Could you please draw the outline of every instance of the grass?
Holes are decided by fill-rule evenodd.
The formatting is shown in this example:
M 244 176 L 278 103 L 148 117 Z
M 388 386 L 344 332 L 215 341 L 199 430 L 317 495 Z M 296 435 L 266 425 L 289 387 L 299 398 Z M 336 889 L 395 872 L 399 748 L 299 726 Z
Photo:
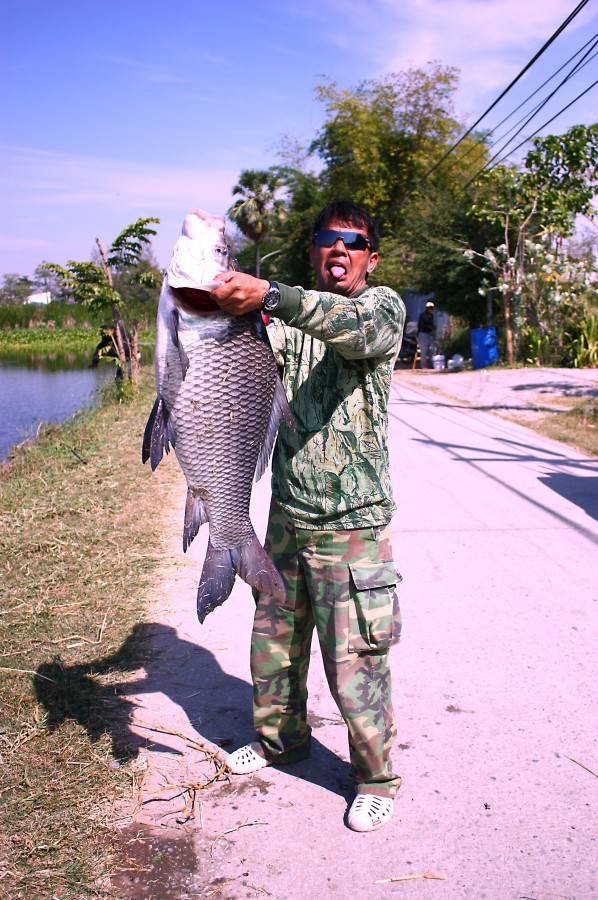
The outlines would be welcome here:
M 50 330 L 40 328 L 5 331 L 0 331 L 0 352 L 4 355 L 8 353 L 38 353 L 71 352 L 91 352 L 99 340 L 99 330 L 79 328 Z
M 575 447 L 582 452 L 598 456 L 598 398 L 590 397 L 580 401 L 576 400 L 570 409 L 565 412 L 550 413 L 530 425 L 534 430 L 550 438 L 561 441 Z
M 123 406 L 107 399 L 98 409 L 83 412 L 67 425 L 46 427 L 37 441 L 18 448 L 10 463 L 0 466 L 0 557 L 2 569 L 2 607 L 0 614 L 0 894 L 8 898 L 80 898 L 110 896 L 109 877 L 114 858 L 109 817 L 115 803 L 131 789 L 131 776 L 126 767 L 114 768 L 114 761 L 134 755 L 127 742 L 128 707 L 116 688 L 142 665 L 146 650 L 139 629 L 152 574 L 160 562 L 160 511 L 174 476 L 150 480 L 151 472 L 140 464 L 142 431 L 154 397 L 153 376 L 144 370 L 138 399 Z
M 81 327 L 48 329 L 43 327 L 27 329 L 0 330 L 0 353 L 4 356 L 8 354 L 29 353 L 39 354 L 64 353 L 91 353 L 98 342 L 100 334 L 99 327 L 95 326 L 90 328 Z M 155 339 L 155 330 L 140 330 L 139 335 L 140 344 L 153 343 Z

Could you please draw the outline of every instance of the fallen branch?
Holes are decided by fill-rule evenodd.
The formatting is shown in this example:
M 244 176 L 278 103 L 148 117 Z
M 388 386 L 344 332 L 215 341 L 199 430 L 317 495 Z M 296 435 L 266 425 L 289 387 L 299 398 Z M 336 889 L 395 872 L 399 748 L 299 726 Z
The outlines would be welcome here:
M 219 770 L 218 775 L 225 774 L 228 767 L 226 762 L 218 753 L 215 749 L 180 732 L 176 731 L 156 725 L 151 725 L 141 720 L 136 720 L 135 724 L 145 729 L 178 737 L 185 742 L 187 747 L 204 753 L 206 757 L 210 759 L 219 766 Z
M 584 764 L 573 758 L 568 756 L 565 758 L 567 758 L 578 765 L 582 768 L 584 769 L 595 777 L 598 777 L 598 774 L 592 770 Z
M 214 846 L 217 842 L 217 841 L 229 834 L 239 830 L 245 827 L 249 827 L 257 825 L 268 825 L 268 822 L 254 821 L 256 822 L 249 822 L 240 824 L 232 828 L 228 829 L 221 834 L 213 840 L 210 846 L 210 854 L 212 857 Z
M 223 832 L 219 837 L 221 837 L 245 827 L 249 827 L 257 825 L 268 825 L 268 822 L 254 821 L 256 822 L 249 822 L 240 824 Z
M 425 879 L 446 880 L 447 876 L 430 872 L 428 873 L 416 874 L 401 876 L 396 876 L 385 879 L 378 880 L 373 883 L 380 884 L 394 882 L 399 882 L 408 880 Z
M 80 635 L 71 635 L 53 642 L 55 643 L 59 643 L 63 641 L 78 639 L 77 643 L 68 644 L 66 649 L 70 649 L 85 645 L 99 645 L 102 641 L 107 618 L 107 613 L 106 611 L 101 626 L 98 627 L 98 637 L 94 640 L 88 639 Z
M 33 670 L 20 669 L 14 668 L 4 667 L 0 667 L 0 671 L 12 672 L 14 673 L 29 674 L 52 683 L 59 684 L 54 679 L 50 678 L 39 673 Z

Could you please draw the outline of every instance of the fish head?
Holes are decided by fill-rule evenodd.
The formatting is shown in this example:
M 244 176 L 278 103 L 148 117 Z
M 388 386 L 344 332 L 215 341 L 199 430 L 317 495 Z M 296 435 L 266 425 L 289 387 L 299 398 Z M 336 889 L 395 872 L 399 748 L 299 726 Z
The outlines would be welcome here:
M 168 284 L 172 288 L 201 290 L 209 292 L 217 286 L 216 275 L 230 269 L 232 264 L 231 252 L 225 237 L 225 218 L 213 215 L 200 209 L 193 208 L 189 210 L 183 224 L 182 233 L 176 243 L 167 271 Z

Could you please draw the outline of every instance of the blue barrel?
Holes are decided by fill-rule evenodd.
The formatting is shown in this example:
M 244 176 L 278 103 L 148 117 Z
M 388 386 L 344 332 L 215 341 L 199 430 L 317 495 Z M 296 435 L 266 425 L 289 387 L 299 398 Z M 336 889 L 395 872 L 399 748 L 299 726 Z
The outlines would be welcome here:
M 498 363 L 499 359 L 496 332 L 494 327 L 471 329 L 472 366 L 475 369 L 486 367 Z

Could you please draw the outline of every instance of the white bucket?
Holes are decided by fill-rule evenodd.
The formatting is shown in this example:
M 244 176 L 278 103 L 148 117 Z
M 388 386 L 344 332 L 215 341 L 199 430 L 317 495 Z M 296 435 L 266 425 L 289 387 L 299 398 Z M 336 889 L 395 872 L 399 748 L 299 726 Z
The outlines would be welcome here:
M 445 368 L 445 355 L 436 355 L 432 357 L 433 368 L 437 370 L 441 370 Z

